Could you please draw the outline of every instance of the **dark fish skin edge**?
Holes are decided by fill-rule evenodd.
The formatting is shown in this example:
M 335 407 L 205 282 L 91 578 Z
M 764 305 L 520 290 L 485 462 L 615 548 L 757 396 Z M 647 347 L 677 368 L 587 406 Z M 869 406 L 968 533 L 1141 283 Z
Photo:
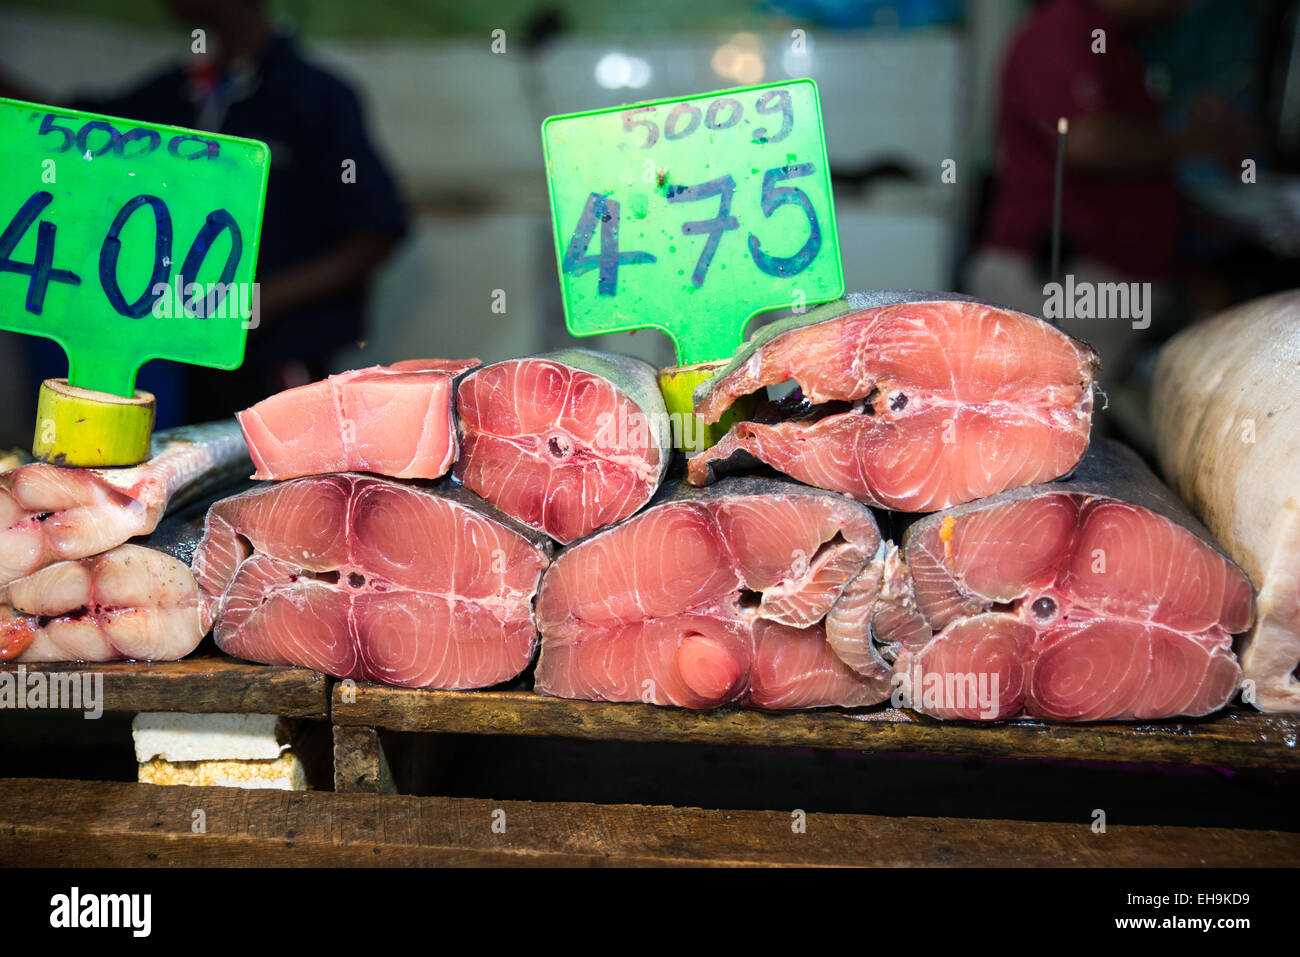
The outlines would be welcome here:
M 249 476 L 254 467 L 236 418 L 232 418 L 194 425 L 182 426 L 156 433 L 152 438 L 151 454 L 156 455 L 170 442 L 192 442 L 198 444 L 213 444 L 218 446 L 217 457 L 224 460 L 220 466 L 209 470 L 179 489 L 168 501 L 165 514 L 169 515 L 194 502 L 212 497 Z
M 736 448 L 726 458 L 712 459 L 707 462 L 707 487 L 718 481 L 722 477 L 732 474 L 768 468 L 767 464 L 747 450 L 742 448 Z
M 649 420 L 652 437 L 660 452 L 659 484 L 663 482 L 673 456 L 673 439 L 667 411 L 658 383 L 656 369 L 644 360 L 622 354 L 581 348 L 570 348 L 507 360 L 471 369 L 459 374 L 453 382 L 453 404 L 456 400 L 456 391 L 463 380 L 496 365 L 530 359 L 545 360 L 593 374 L 605 379 L 627 394 Z M 460 425 L 459 409 L 453 408 L 458 429 Z
M 1146 509 L 1171 521 L 1190 532 L 1233 567 L 1240 570 L 1207 529 L 1168 487 L 1164 485 L 1133 450 L 1114 440 L 1095 435 L 1080 462 L 1067 477 L 1050 482 L 1026 486 L 918 517 L 911 523 L 903 537 L 903 548 L 905 552 L 917 534 L 949 517 L 960 517 L 1002 504 L 1055 494 L 1071 493 L 1124 502 Z
M 956 301 L 976 303 L 1008 312 L 1027 315 L 1009 307 L 960 293 L 935 291 L 899 290 L 870 290 L 848 294 L 843 298 L 816 307 L 801 315 L 793 315 L 759 327 L 738 349 L 726 366 L 713 377 L 699 385 L 692 396 L 697 406 L 721 380 L 743 364 L 764 345 L 786 332 L 814 325 L 866 309 L 907 303 L 946 302 Z M 1096 357 L 1096 351 L 1085 342 L 1062 332 L 1062 334 L 1083 346 Z
M 205 517 L 210 507 L 221 500 L 255 489 L 260 484 L 244 478 L 173 512 L 163 519 L 150 535 L 131 539 L 129 543 L 142 545 L 165 553 L 182 561 L 187 565 L 192 565 L 193 556 L 202 537 Z

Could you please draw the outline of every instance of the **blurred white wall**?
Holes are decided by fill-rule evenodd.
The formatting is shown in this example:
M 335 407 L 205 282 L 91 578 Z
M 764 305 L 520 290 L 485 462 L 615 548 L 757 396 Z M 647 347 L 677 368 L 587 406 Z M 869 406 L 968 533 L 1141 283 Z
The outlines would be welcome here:
M 794 53 L 789 32 L 761 36 L 582 38 L 562 41 L 531 59 L 516 44 L 504 55 L 492 54 L 488 43 L 385 41 L 308 43 L 309 51 L 354 82 L 368 106 L 372 131 L 414 205 L 415 225 L 411 239 L 387 266 L 375 290 L 371 331 L 364 349 L 344 359 L 350 364 L 422 355 L 477 355 L 488 361 L 563 343 L 538 127 L 544 115 L 742 85 L 715 72 L 711 62 L 720 45 L 737 41 L 756 52 L 763 64 L 762 81 L 811 74 L 819 83 L 831 163 L 856 170 L 875 162 L 896 161 L 919 172 L 919 183 L 883 184 L 861 195 L 836 195 L 836 210 L 848 287 L 946 288 L 968 184 L 965 125 L 970 99 L 960 30 L 938 30 L 896 35 L 847 35 L 809 30 L 804 55 Z M 0 63 L 56 99 L 80 91 L 118 88 L 189 52 L 185 33 L 152 33 L 76 19 L 0 11 Z M 641 88 L 604 89 L 595 80 L 596 65 L 611 51 L 639 58 L 650 66 L 648 81 Z M 664 365 L 672 358 L 665 337 L 647 331 L 635 336 L 602 337 L 599 347 L 622 349 Z M 507 314 L 491 313 L 491 295 L 497 288 L 507 292 Z M 957 184 L 941 183 L 942 163 L 957 160 Z

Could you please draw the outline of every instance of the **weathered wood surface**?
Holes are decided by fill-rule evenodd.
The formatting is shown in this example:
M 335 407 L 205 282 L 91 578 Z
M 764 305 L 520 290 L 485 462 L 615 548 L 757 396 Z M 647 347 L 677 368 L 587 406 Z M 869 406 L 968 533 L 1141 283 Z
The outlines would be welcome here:
M 0 865 L 85 866 L 487 865 L 1016 866 L 1292 866 L 1300 857 L 1300 833 L 1215 828 L 1110 825 L 1104 834 L 1093 833 L 1088 824 L 822 814 L 807 814 L 802 834 L 793 829 L 791 812 L 501 801 L 471 799 L 150 786 L 137 784 L 0 779 Z M 196 808 L 202 810 L 206 833 L 193 833 Z
M 0 664 L 0 671 L 16 673 L 21 666 L 28 676 L 38 673 L 91 673 L 103 675 L 103 710 L 117 712 L 256 713 L 288 717 L 324 719 L 328 716 L 329 678 L 306 668 L 265 666 L 213 655 L 194 657 L 175 662 L 144 662 Z
M 385 751 L 377 729 L 368 727 L 333 725 L 333 770 L 334 790 L 339 793 L 395 793 L 395 787 Z
M 406 731 L 564 737 L 651 742 L 684 742 L 735 745 L 808 747 L 883 752 L 924 752 L 941 754 L 1066 759 L 1300 770 L 1300 716 L 1268 715 L 1238 707 L 1209 718 L 1177 721 L 1067 725 L 1028 719 L 985 725 L 963 722 L 942 722 L 901 710 L 774 712 L 740 709 L 695 712 L 678 708 L 568 700 L 519 691 L 473 692 L 437 692 L 358 683 L 345 700 L 336 686 L 330 711 L 335 724 L 374 726 Z

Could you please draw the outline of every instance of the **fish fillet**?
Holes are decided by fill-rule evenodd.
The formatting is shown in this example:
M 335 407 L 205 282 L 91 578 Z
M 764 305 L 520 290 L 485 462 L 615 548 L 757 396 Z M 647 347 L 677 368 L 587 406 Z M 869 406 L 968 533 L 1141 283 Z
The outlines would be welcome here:
M 177 559 L 142 545 L 126 544 L 90 558 L 55 563 L 0 589 L 0 660 L 16 659 L 23 662 L 140 660 L 177 660 L 195 649 L 211 626 L 211 620 L 189 567 Z
M 355 474 L 339 474 L 278 483 L 217 502 L 210 510 L 192 568 L 216 618 L 214 639 L 225 653 L 254 661 L 305 666 L 342 678 L 364 679 L 412 687 L 459 689 L 487 687 L 514 678 L 530 664 L 538 638 L 530 603 L 549 559 L 547 539 L 514 522 L 448 481 L 433 489 Z
M 461 452 L 453 470 L 456 478 L 504 512 L 566 544 L 631 515 L 649 501 L 665 475 L 673 450 L 667 415 L 652 366 L 629 357 L 578 349 L 500 362 L 468 373 L 457 384 L 456 403 L 461 432 Z
M 885 550 L 874 519 L 867 508 L 846 498 L 783 480 L 731 477 L 704 491 L 683 486 L 664 491 L 644 512 L 564 549 L 543 580 L 536 607 L 542 642 L 535 678 L 536 691 L 557 696 L 609 701 L 635 701 L 700 709 L 734 703 L 766 708 L 850 707 L 877 703 L 890 695 L 891 668 L 872 650 L 869 615 L 879 590 Z
M 446 473 L 457 455 L 457 443 L 451 408 L 452 377 L 479 364 L 477 359 L 457 360 L 421 359 L 351 371 L 278 393 L 237 414 L 259 479 L 283 479 L 345 471 L 362 471 L 401 478 L 435 479 Z
M 1300 451 L 1300 292 L 1292 291 L 1248 303 L 1183 331 L 1164 346 L 1157 365 L 1151 406 L 1158 455 L 1163 474 L 1245 570 L 1258 590 L 1257 621 L 1243 643 L 1241 662 L 1248 684 L 1242 696 L 1266 712 L 1300 712 L 1300 488 L 1296 480 Z
M 912 573 L 915 604 L 933 634 L 917 631 L 890 649 L 915 708 L 936 717 L 988 720 L 1026 714 L 1063 721 L 1157 718 L 1207 714 L 1224 706 L 1236 692 L 1241 677 L 1231 637 L 1249 628 L 1254 595 L 1246 575 L 1219 549 L 1205 530 L 1130 450 L 1112 441 L 1097 438 L 1070 480 L 1022 488 L 923 517 L 908 530 L 903 549 Z
M 34 463 L 0 474 L 0 587 L 30 575 L 50 564 L 98 555 L 139 536 L 152 533 L 165 513 L 229 484 L 249 467 L 247 450 L 234 419 L 163 431 L 154 436 L 150 460 L 130 468 L 84 469 Z
M 0 659 L 24 662 L 140 660 L 178 660 L 195 649 L 212 626 L 212 616 L 187 564 L 199 539 L 205 500 L 165 519 L 152 534 L 94 556 L 54 563 L 0 588 Z
M 792 380 L 800 387 L 798 401 L 772 404 L 752 421 L 736 423 L 715 446 L 690 458 L 689 480 L 703 486 L 717 473 L 764 462 L 807 484 L 846 493 L 875 506 L 910 512 L 931 511 L 1063 475 L 1077 463 L 1088 444 L 1097 356 L 1086 346 L 1034 317 L 950 293 L 879 292 L 855 295 L 760 328 L 722 371 L 696 389 L 695 410 L 705 422 L 716 422 L 738 397 Z

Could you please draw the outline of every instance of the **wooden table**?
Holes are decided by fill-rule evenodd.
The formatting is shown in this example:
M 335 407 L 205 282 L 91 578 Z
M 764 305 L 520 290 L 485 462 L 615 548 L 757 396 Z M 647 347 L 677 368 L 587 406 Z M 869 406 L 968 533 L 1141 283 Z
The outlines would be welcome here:
M 1242 866 L 1293 866 L 1300 857 L 1300 834 L 1265 830 L 1115 825 L 1099 836 L 1087 824 L 809 813 L 801 832 L 792 828 L 790 813 L 652 806 L 482 800 L 478 799 L 168 787 L 119 783 L 0 779 L 0 865 L 157 866 L 503 865 L 778 866 Z M 194 809 L 204 811 L 205 833 L 193 833 Z
M 328 719 L 330 678 L 305 668 L 267 666 L 248 663 L 218 655 L 190 657 L 176 662 L 41 663 L 33 664 L 0 663 L 0 672 L 35 674 L 101 674 L 103 678 L 103 711 L 128 713 L 153 712 L 275 714 L 286 718 Z
M 789 812 L 391 795 L 383 738 L 388 731 L 708 744 L 1189 765 L 1283 771 L 1300 770 L 1300 716 L 1270 716 L 1237 707 L 1206 719 L 1132 724 L 1059 725 L 1027 719 L 991 725 L 937 721 L 886 706 L 862 711 L 770 712 L 740 709 L 699 712 L 646 705 L 569 701 L 521 691 L 435 692 L 332 680 L 306 669 L 259 666 L 208 654 L 176 663 L 24 666 L 25 672 L 100 672 L 105 710 L 264 713 L 331 723 L 334 791 L 287 793 L 36 779 L 0 779 L 0 863 L 290 865 L 294 864 L 983 865 L 1284 865 L 1300 863 L 1300 833 L 1256 829 L 1114 825 L 1100 841 L 1085 823 L 809 813 L 805 833 L 792 831 Z M 203 806 L 209 825 L 206 835 L 191 832 L 193 808 Z M 489 826 L 497 813 L 505 814 L 505 835 Z
M 939 721 L 885 706 L 861 711 L 768 712 L 737 708 L 702 712 L 640 704 L 616 704 L 567 700 L 521 691 L 467 692 L 424 691 L 358 682 L 354 687 L 334 686 L 330 714 L 335 727 L 378 728 L 401 731 L 565 737 L 643 742 L 680 742 L 769 747 L 793 747 L 1027 758 L 1064 758 L 1082 760 L 1300 770 L 1300 715 L 1265 715 L 1250 709 L 1235 707 L 1205 719 L 1139 723 L 1056 724 L 1030 719 L 990 724 Z

